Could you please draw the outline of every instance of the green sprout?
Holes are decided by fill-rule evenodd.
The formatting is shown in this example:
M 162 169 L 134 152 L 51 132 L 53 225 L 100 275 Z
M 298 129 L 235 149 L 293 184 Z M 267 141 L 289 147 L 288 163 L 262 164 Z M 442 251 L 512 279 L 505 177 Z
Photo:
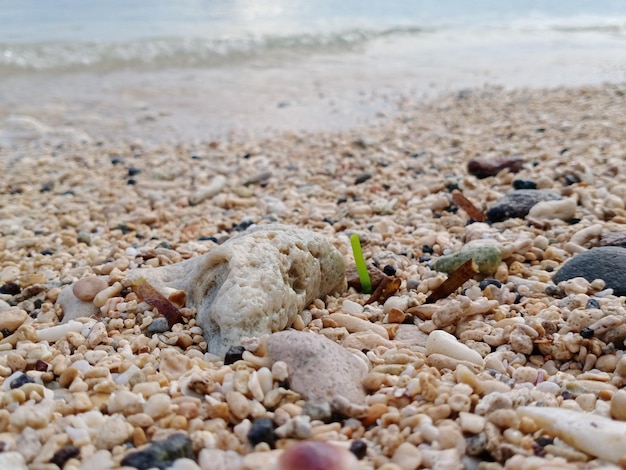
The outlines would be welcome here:
M 360 240 L 358 234 L 354 233 L 350 238 L 351 245 L 355 261 L 357 273 L 361 284 L 362 291 L 367 294 L 370 294 L 372 291 L 372 287 L 370 277 L 362 251 Z

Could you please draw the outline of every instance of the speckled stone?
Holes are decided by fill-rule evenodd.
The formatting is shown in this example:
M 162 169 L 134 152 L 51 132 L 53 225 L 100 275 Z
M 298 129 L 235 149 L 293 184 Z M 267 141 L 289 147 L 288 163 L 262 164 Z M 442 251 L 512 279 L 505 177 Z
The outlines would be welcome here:
M 606 246 L 594 248 L 576 255 L 564 264 L 553 277 L 553 281 L 557 283 L 577 277 L 582 277 L 586 279 L 590 282 L 596 279 L 603 279 L 607 288 L 613 289 L 615 295 L 626 296 L 626 248 L 618 247 Z
M 323 336 L 310 333 L 289 330 L 272 334 L 267 341 L 267 348 L 269 357 L 272 362 L 283 361 L 288 365 L 290 388 L 299 393 L 307 400 L 315 402 L 331 402 L 336 395 L 344 396 L 352 403 L 363 403 L 365 399 L 365 394 L 361 383 L 367 371 L 365 364 L 346 349 Z
M 172 465 L 174 461 L 180 458 L 194 458 L 191 442 L 188 436 L 179 433 L 173 435 L 162 441 L 155 442 L 143 450 L 132 453 L 126 456 L 121 462 L 122 465 L 127 466 L 134 467 L 140 470 L 146 470 L 152 468 L 157 468 L 160 470 L 164 470 Z
M 492 223 L 499 222 L 512 218 L 524 218 L 535 204 L 543 201 L 558 200 L 562 198 L 556 191 L 536 189 L 538 190 L 519 190 L 511 192 L 496 202 L 487 212 L 488 221 Z

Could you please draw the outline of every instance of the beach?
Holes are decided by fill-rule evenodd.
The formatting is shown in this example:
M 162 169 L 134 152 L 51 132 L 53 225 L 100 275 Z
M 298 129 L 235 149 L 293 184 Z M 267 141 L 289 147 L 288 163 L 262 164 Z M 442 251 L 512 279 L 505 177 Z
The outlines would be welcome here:
M 613 16 L 530 16 L 522 21 L 510 12 L 488 27 L 462 11 L 441 26 L 434 3 L 428 28 L 402 21 L 403 2 L 379 17 L 384 28 L 371 29 L 377 5 L 356 18 L 323 9 L 311 34 L 306 15 L 281 16 L 268 9 L 249 23 L 245 7 L 232 18 L 220 16 L 230 4 L 217 2 L 218 12 L 185 24 L 195 31 L 234 31 L 233 37 L 168 37 L 179 18 L 165 9 L 155 23 L 102 24 L 64 18 L 64 41 L 54 39 L 56 23 L 27 23 L 31 29 L 9 28 L 0 39 L 0 376 L 0 468 L 39 470 L 172 469 L 176 470 L 328 468 L 346 470 L 622 468 L 626 465 L 626 310 L 624 305 L 626 254 L 626 58 L 623 28 Z M 373 288 L 368 293 L 352 243 L 358 235 Z M 334 14 L 352 28 L 319 32 Z M 89 42 L 87 32 L 95 25 L 106 40 Z M 144 36 L 153 26 L 162 28 L 156 38 Z
M 262 138 L 168 145 L 145 142 L 36 142 L 17 149 L 3 148 L 1 272 L 4 339 L 1 343 L 3 456 L 22 455 L 19 468 L 117 468 L 129 451 L 180 433 L 188 436 L 194 451 L 171 468 L 273 468 L 281 452 L 300 439 L 282 427 L 273 450 L 263 443 L 253 447 L 245 437 L 256 418 L 270 416 L 277 427 L 297 421 L 311 439 L 333 442 L 345 451 L 357 440 L 366 446 L 357 468 L 436 468 L 441 460 L 447 468 L 540 468 L 548 462 L 555 468 L 591 468 L 622 463 L 601 446 L 593 450 L 580 447 L 580 433 L 592 432 L 585 412 L 610 417 L 617 430 L 602 430 L 602 440 L 622 431 L 618 403 L 623 393 L 623 339 L 582 338 L 582 329 L 607 316 L 618 331 L 626 318 L 622 299 L 598 281 L 571 280 L 555 286 L 551 276 L 574 254 L 599 245 L 606 235 L 624 230 L 623 169 L 624 86 L 607 84 L 603 86 L 507 90 L 491 87 L 446 94 L 434 100 L 410 104 L 395 117 L 374 125 L 332 132 L 295 132 Z M 59 325 L 64 313 L 54 305 L 62 288 L 93 273 L 119 279 L 136 267 L 161 266 L 202 255 L 246 227 L 276 222 L 323 233 L 351 264 L 348 234 L 359 233 L 366 258 L 380 266 L 392 265 L 402 285 L 384 304 L 363 305 L 369 296 L 353 289 L 317 300 L 306 309 L 310 322 L 299 326 L 360 352 L 369 363 L 365 408 L 348 415 L 303 420 L 304 400 L 291 394 L 272 404 L 254 397 L 249 388 L 238 389 L 245 401 L 262 405 L 253 415 L 222 412 L 232 373 L 259 374 L 260 363 L 240 361 L 231 366 L 209 354 L 192 316 L 168 332 L 150 334 L 147 329 L 158 314 L 118 295 L 99 317 L 78 319 L 88 329 L 54 341 L 38 341 L 32 333 Z M 513 180 L 525 180 L 577 202 L 574 217 L 562 221 L 557 214 L 503 220 L 489 224 L 474 222 L 451 198 L 455 187 L 483 213 L 513 189 Z M 433 268 L 433 262 L 477 239 L 492 239 L 505 254 L 496 272 L 486 278 L 497 279 L 499 287 L 485 286 L 479 275 L 430 307 L 426 296 L 447 277 Z M 438 363 L 426 349 L 426 333 L 438 329 L 432 312 L 458 309 L 478 312 L 441 328 L 481 355 L 481 366 L 456 357 Z M 576 423 L 562 433 L 516 410 L 538 402 L 571 413 Z M 524 164 L 517 174 L 505 169 L 482 180 L 468 173 L 467 161 L 476 157 L 492 159 L 520 156 Z M 194 365 L 218 385 L 206 400 L 184 395 L 180 384 Z M 161 357 L 172 348 L 185 370 L 165 373 Z M 371 332 L 337 324 L 333 317 L 352 316 L 372 325 Z M 200 200 L 194 198 L 219 174 L 226 179 L 220 190 Z M 141 370 L 141 385 L 117 379 L 134 366 Z M 21 388 L 8 385 L 22 372 L 33 380 Z M 159 413 L 147 408 L 151 394 L 164 402 Z M 140 404 L 120 410 L 116 395 Z M 389 320 L 390 305 L 402 314 L 399 324 Z M 282 388 L 276 378 L 270 389 Z

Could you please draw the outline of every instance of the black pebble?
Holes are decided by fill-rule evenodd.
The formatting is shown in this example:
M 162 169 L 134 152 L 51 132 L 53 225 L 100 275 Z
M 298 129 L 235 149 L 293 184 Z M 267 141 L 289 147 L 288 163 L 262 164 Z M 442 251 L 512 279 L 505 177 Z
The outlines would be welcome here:
M 210 236 L 212 237 L 200 237 L 199 236 L 198 241 L 211 241 L 215 243 L 219 243 L 219 241 L 216 237 Z
M 164 440 L 152 443 L 150 446 L 143 450 L 129 454 L 121 461 L 121 465 L 133 467 L 139 470 L 147 470 L 153 468 L 157 468 L 163 470 L 171 466 L 174 461 L 180 458 L 188 458 L 193 459 L 194 455 L 191 442 L 188 436 L 184 434 L 178 433 L 172 435 Z
M 226 353 L 224 360 L 224 365 L 229 365 L 234 363 L 242 359 L 242 355 L 245 350 L 243 346 L 231 346 Z
M 52 182 L 46 182 L 41 186 L 40 191 L 41 193 L 48 192 L 52 191 L 52 190 L 54 187 L 54 183 Z
M 337 201 L 337 205 L 339 205 L 347 202 L 347 198 L 345 197 L 339 197 Z
M 350 452 L 352 452 L 356 457 L 356 458 L 360 460 L 366 456 L 367 448 L 367 443 L 364 441 L 359 439 L 353 441 L 350 446 Z
M 233 225 L 233 230 L 239 232 L 246 230 L 249 227 L 255 223 L 251 220 L 244 220 L 238 224 L 234 226 Z
M 134 167 L 130 167 L 128 170 L 128 176 L 131 177 L 135 176 L 141 172 L 142 171 L 138 168 Z
M 554 439 L 547 437 L 541 436 L 537 438 L 536 437 L 535 441 L 539 446 L 544 447 L 548 445 L 552 445 L 554 443 Z
M 383 269 L 383 272 L 388 276 L 394 276 L 396 273 L 396 269 L 394 266 L 390 265 L 385 265 Z
M 582 182 L 579 176 L 573 173 L 569 173 L 563 177 L 563 184 L 566 185 L 570 185 Z
M 363 183 L 373 177 L 372 176 L 370 173 L 364 173 L 360 175 L 355 179 L 354 184 L 357 185 Z
M 598 300 L 594 298 L 590 298 L 587 303 L 585 307 L 587 309 L 599 309 L 600 307 L 599 301 Z
M 459 190 L 460 188 L 458 184 L 458 182 L 450 182 L 446 184 L 446 188 L 448 192 L 451 192 L 455 190 Z
M 433 254 L 434 251 L 433 251 L 432 247 L 428 246 L 429 245 L 424 245 L 422 248 L 422 253 L 425 254 Z
M 50 249 L 45 249 L 41 251 L 40 254 L 45 255 L 53 255 L 54 253 L 54 251 Z
M 9 385 L 10 389 L 16 389 L 28 383 L 34 383 L 33 379 L 32 379 L 27 375 L 23 373 L 14 379 L 13 379 Z
M 273 421 L 269 418 L 257 418 L 252 424 L 247 436 L 252 446 L 255 446 L 260 443 L 264 442 L 268 444 L 271 448 L 275 448 L 276 434 L 275 436 Z
M 16 295 L 20 293 L 20 288 L 18 284 L 13 282 L 8 282 L 0 287 L 0 294 L 12 295 Z
M 138 182 L 134 179 L 130 178 L 127 180 L 127 184 L 130 185 L 134 185 Z
M 594 331 L 592 328 L 586 327 L 587 328 L 583 328 L 580 332 L 580 334 L 583 338 L 588 339 L 593 337 L 595 332 Z
M 501 288 L 501 282 L 495 279 L 489 279 L 485 279 L 479 283 L 479 286 L 481 290 L 483 290 L 488 287 L 486 286 L 493 285 L 497 287 L 497 288 Z
M 125 161 L 123 158 L 117 157 L 115 157 L 111 159 L 111 164 L 116 165 L 125 163 Z
M 537 187 L 536 183 L 535 182 L 531 180 L 519 179 L 515 179 L 512 183 L 513 188 L 517 190 L 524 189 L 536 189 Z
M 545 292 L 546 294 L 547 295 L 558 298 L 564 298 L 565 296 L 565 292 L 559 287 L 555 285 L 548 285 Z
M 80 454 L 80 449 L 73 445 L 68 445 L 63 447 L 56 452 L 55 453 L 50 461 L 50 463 L 57 465 L 58 467 L 62 468 L 69 459 L 76 457 Z

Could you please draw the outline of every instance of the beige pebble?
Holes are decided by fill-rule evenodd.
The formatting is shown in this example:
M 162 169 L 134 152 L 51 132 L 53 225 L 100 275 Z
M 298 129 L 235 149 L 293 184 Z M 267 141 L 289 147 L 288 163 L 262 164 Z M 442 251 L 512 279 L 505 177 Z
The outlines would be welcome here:
M 14 307 L 4 311 L 0 315 L 0 329 L 5 329 L 9 331 L 9 332 L 13 332 L 27 320 L 28 314 L 24 310 Z
M 101 322 L 97 322 L 93 327 L 87 338 L 87 343 L 90 348 L 93 348 L 102 343 L 108 338 L 108 334 L 106 326 Z
M 171 406 L 171 400 L 170 396 L 164 393 L 155 393 L 147 400 L 144 406 L 143 412 L 155 419 L 161 418 L 170 412 Z
M 538 369 L 531 367 L 520 367 L 513 370 L 512 378 L 518 383 L 536 383 L 538 376 Z
M 160 370 L 169 380 L 173 380 L 177 379 L 186 372 L 192 369 L 193 366 L 192 361 L 188 356 L 181 354 L 173 348 L 166 348 L 161 350 L 160 365 Z
M 611 373 L 615 371 L 617 366 L 618 360 L 617 356 L 613 354 L 602 355 L 602 356 L 598 357 L 595 363 L 595 368 L 601 371 Z
M 127 421 L 134 426 L 142 428 L 147 428 L 154 424 L 154 419 L 149 415 L 145 413 L 142 412 L 128 416 L 127 417 Z
M 231 412 L 235 417 L 239 419 L 243 419 L 247 417 L 249 413 L 250 408 L 248 400 L 242 393 L 235 391 L 229 391 L 226 395 L 226 400 L 228 404 L 229 408 Z
M 488 414 L 488 421 L 494 424 L 502 429 L 512 428 L 517 429 L 519 426 L 519 421 L 520 419 L 514 410 L 510 409 L 497 409 Z
M 483 431 L 485 427 L 486 421 L 486 417 L 467 412 L 460 412 L 459 415 L 459 424 L 462 431 L 473 434 L 477 434 Z
M 407 442 L 403 442 L 395 450 L 391 460 L 394 463 L 402 470 L 416 470 L 421 466 L 422 459 L 420 450 L 414 445 Z
M 109 414 L 121 413 L 126 416 L 143 412 L 143 399 L 138 395 L 126 390 L 121 390 L 110 394 L 107 410 Z
M 73 294 L 79 299 L 83 301 L 93 301 L 96 295 L 108 287 L 108 284 L 103 277 L 89 276 L 80 279 L 73 284 L 72 289 Z
M 22 289 L 29 287 L 36 284 L 42 284 L 46 283 L 46 278 L 44 274 L 38 273 L 34 273 L 32 274 L 27 274 L 20 277 L 18 281 L 19 284 Z
M 619 390 L 614 393 L 610 403 L 610 413 L 611 417 L 617 420 L 622 421 L 626 421 L 626 390 Z
M 385 339 L 389 339 L 387 330 L 381 325 L 375 324 L 352 315 L 340 313 L 335 313 L 329 316 L 337 325 L 337 326 L 346 328 L 350 333 L 359 332 L 372 332 L 377 334 Z
M 104 306 L 107 300 L 120 294 L 123 288 L 122 284 L 120 282 L 116 282 L 111 286 L 108 287 L 99 292 L 93 299 L 93 303 L 96 307 L 100 308 L 100 307 Z

